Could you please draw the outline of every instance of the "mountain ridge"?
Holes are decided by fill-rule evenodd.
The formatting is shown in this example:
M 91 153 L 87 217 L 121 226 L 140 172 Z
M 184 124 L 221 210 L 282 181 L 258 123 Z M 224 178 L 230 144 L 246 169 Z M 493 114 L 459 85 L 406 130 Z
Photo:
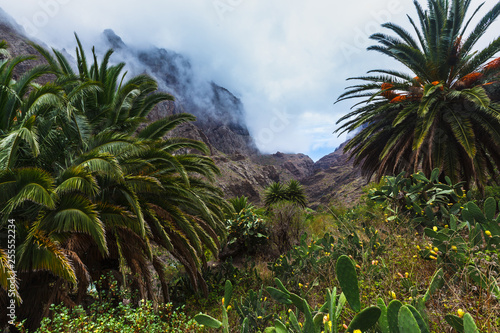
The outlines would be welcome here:
M 187 137 L 204 142 L 210 149 L 212 158 L 220 169 L 221 174 L 216 181 L 228 198 L 244 195 L 257 205 L 261 202 L 263 191 L 272 182 L 286 182 L 292 179 L 297 179 L 302 183 L 309 198 L 311 207 L 316 208 L 336 200 L 351 205 L 362 192 L 363 183 L 358 170 L 354 168 L 340 148 L 315 162 L 308 156 L 300 153 L 292 154 L 278 152 L 274 154 L 260 154 L 246 125 L 244 104 L 230 90 L 211 81 L 201 81 L 193 71 L 190 61 L 187 57 L 174 51 L 152 46 L 143 50 L 129 46 L 110 29 L 106 29 L 101 36 L 106 47 L 114 49 L 113 61 L 126 63 L 134 75 L 146 73 L 156 79 L 161 90 L 173 94 L 177 101 L 164 102 L 154 108 L 148 117 L 148 121 L 154 121 L 175 113 L 186 112 L 194 114 L 197 118 L 195 122 L 182 125 L 173 131 L 173 135 Z M 0 39 L 6 40 L 9 45 L 9 50 L 13 56 L 24 55 L 33 55 L 37 58 L 24 63 L 17 75 L 37 65 L 45 64 L 38 52 L 30 45 L 30 41 L 12 18 L 8 18 L 0 7 Z

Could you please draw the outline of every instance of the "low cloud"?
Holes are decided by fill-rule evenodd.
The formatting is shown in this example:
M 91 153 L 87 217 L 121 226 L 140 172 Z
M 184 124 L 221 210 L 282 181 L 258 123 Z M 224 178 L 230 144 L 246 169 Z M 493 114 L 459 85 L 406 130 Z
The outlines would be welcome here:
M 77 32 L 88 47 L 96 43 L 97 37 L 104 29 L 111 28 L 128 44 L 140 47 L 154 45 L 188 55 L 196 72 L 204 79 L 211 80 L 228 89 L 241 99 L 245 106 L 248 126 L 260 149 L 266 152 L 301 152 L 319 157 L 319 153 L 332 151 L 346 138 L 333 134 L 336 120 L 349 111 L 350 103 L 333 104 L 346 85 L 346 77 L 362 75 L 371 68 L 394 68 L 395 64 L 392 60 L 372 52 L 367 52 L 365 48 L 373 43 L 367 38 L 370 34 L 382 30 L 379 24 L 389 21 L 407 26 L 406 13 L 415 16 L 412 0 L 363 0 L 339 3 L 328 1 L 307 2 L 296 0 L 280 0 L 261 2 L 246 0 L 165 0 L 131 1 L 26 0 L 20 1 L 0 0 L 0 6 L 24 26 L 27 32 L 50 45 L 71 50 L 75 47 L 73 32 Z M 489 34 L 485 39 L 490 42 L 496 34 Z M 479 4 L 479 0 L 473 0 L 473 7 Z

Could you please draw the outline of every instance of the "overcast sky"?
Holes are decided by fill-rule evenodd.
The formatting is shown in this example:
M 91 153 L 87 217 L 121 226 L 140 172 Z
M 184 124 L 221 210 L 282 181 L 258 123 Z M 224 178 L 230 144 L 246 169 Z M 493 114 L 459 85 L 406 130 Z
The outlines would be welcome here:
M 155 45 L 188 55 L 198 74 L 227 88 L 240 98 L 245 106 L 248 126 L 260 149 L 264 152 L 273 153 L 277 151 L 303 153 L 307 154 L 315 160 L 333 151 L 345 138 L 332 133 L 336 127 L 335 123 L 352 105 L 348 102 L 333 104 L 347 85 L 346 78 L 365 74 L 366 70 L 378 68 L 394 68 L 397 64 L 387 57 L 366 51 L 366 47 L 373 44 L 367 37 L 371 34 L 382 30 L 380 24 L 388 21 L 407 26 L 406 14 L 416 17 L 412 0 L 377 0 L 332 1 L 274 0 L 263 1 L 249 0 L 120 0 L 24 0 L 20 1 L 0 0 L 0 6 L 17 20 L 29 34 L 52 46 L 73 50 L 75 45 L 73 32 L 77 32 L 89 49 L 103 29 L 112 28 L 128 45 L 143 46 Z M 500 23 L 496 22 L 491 30 L 500 31 Z M 489 10 L 496 1 L 486 1 L 486 6 Z M 490 42 L 496 34 L 491 33 L 484 42 Z M 479 0 L 473 0 L 473 4 L 480 4 Z

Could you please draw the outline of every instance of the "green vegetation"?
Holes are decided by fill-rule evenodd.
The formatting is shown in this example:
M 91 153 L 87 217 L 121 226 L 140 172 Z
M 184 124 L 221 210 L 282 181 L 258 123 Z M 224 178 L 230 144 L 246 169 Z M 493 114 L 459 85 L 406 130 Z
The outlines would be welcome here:
M 145 74 L 125 80 L 124 64 L 110 65 L 111 50 L 98 62 L 94 49 L 90 63 L 77 37 L 77 73 L 59 51 L 49 52 L 35 45 L 48 64 L 30 69 L 16 80 L 14 74 L 28 57 L 9 58 L 5 42 L 0 44 L 0 185 L 0 312 L 2 325 L 6 325 L 7 299 L 16 302 L 17 328 L 23 332 L 240 332 L 289 333 L 378 332 L 386 333 L 427 332 L 499 332 L 500 322 L 500 200 L 495 182 L 499 161 L 500 110 L 493 98 L 500 62 L 488 60 L 500 50 L 500 37 L 481 52 L 473 53 L 472 47 L 500 12 L 500 4 L 495 5 L 465 39 L 469 1 L 430 0 L 428 12 L 415 2 L 419 16 L 420 29 L 413 23 L 419 41 L 394 24 L 383 25 L 400 36 L 373 35 L 383 46 L 371 47 L 400 61 L 419 76 L 415 78 L 394 71 L 376 70 L 379 75 L 361 78 L 371 83 L 350 88 L 339 100 L 361 96 L 369 97 L 368 103 L 345 117 L 344 130 L 362 129 L 347 146 L 368 175 L 375 173 L 382 181 L 370 185 L 356 207 L 331 206 L 308 210 L 306 194 L 298 181 L 271 184 L 264 192 L 264 208 L 255 208 L 244 196 L 226 201 L 221 190 L 213 184 L 218 171 L 202 142 L 172 136 L 172 129 L 195 118 L 188 114 L 175 114 L 151 123 L 145 119 L 157 104 L 172 101 L 172 96 L 157 91 L 157 83 Z M 15 226 L 15 264 L 11 266 L 9 230 Z
M 246 208 L 242 208 L 233 218 L 226 221 L 228 235 L 227 236 L 227 243 L 228 247 L 232 248 L 234 252 L 251 254 L 255 254 L 259 248 L 267 243 L 268 238 L 268 230 L 263 218 L 256 214 L 254 207 L 248 205 Z
M 136 286 L 139 292 L 136 299 L 158 299 L 153 283 L 153 272 L 159 278 L 161 298 L 168 300 L 167 283 L 163 260 L 157 253 L 167 252 L 182 263 L 194 286 L 209 292 L 200 272 L 205 248 L 217 255 L 225 235 L 225 214 L 232 207 L 223 200 L 221 191 L 210 183 L 218 171 L 212 160 L 204 156 L 184 151 L 209 151 L 204 144 L 193 140 L 165 136 L 178 125 L 195 119 L 189 114 L 175 114 L 140 127 L 153 107 L 161 102 L 172 100 L 172 95 L 156 92 L 157 83 L 145 74 L 128 80 L 121 74 L 124 64 L 109 66 L 110 50 L 99 64 L 94 51 L 92 65 L 88 65 L 83 47 L 77 38 L 78 73 L 73 72 L 66 59 L 56 50 L 53 55 L 37 47 L 50 65 L 33 68 L 18 81 L 13 80 L 13 71 L 28 58 L 24 57 L 3 60 L 0 71 L 4 89 L 0 91 L 1 118 L 0 125 L 0 200 L 2 225 L 5 230 L 8 219 L 14 219 L 16 230 L 16 267 L 21 304 L 15 313 L 21 318 L 30 318 L 29 328 L 48 313 L 49 302 L 70 306 L 81 303 L 92 280 L 111 270 L 122 276 L 121 283 Z M 48 74 L 55 76 L 54 80 L 42 85 L 35 84 L 35 79 Z M 1 280 L 6 278 L 5 269 Z
M 384 201 L 380 195 L 393 186 L 395 177 L 388 177 L 365 196 L 366 203 L 332 216 L 331 222 L 335 227 L 333 234 L 302 236 L 300 242 L 267 265 L 272 274 L 265 279 L 246 279 L 227 283 L 223 303 L 222 320 L 216 319 L 218 311 L 196 316 L 198 323 L 228 331 L 230 329 L 243 332 L 358 332 L 441 332 L 453 327 L 459 332 L 496 332 L 499 324 L 500 306 L 498 294 L 498 251 L 496 244 L 497 228 L 497 202 L 490 198 L 484 201 L 483 210 L 478 207 L 474 198 L 466 199 L 456 184 L 435 184 L 421 174 L 413 174 L 410 178 L 399 177 L 398 202 L 394 202 L 389 194 Z M 415 220 L 418 216 L 411 207 L 405 207 L 407 213 L 395 211 L 394 205 L 413 198 L 427 197 L 436 214 L 425 220 Z M 459 216 L 442 214 L 441 209 L 448 206 L 449 200 L 462 200 Z M 462 257 L 465 252 L 468 260 L 458 266 L 445 259 L 449 254 Z M 462 244 L 444 239 L 439 233 L 469 239 Z M 306 223 L 315 223 L 323 218 L 323 214 L 318 213 Z M 233 293 L 241 294 L 241 302 L 231 302 Z M 485 231 L 472 237 L 468 235 L 477 228 Z M 414 231 L 423 225 L 429 225 L 422 234 Z M 440 193 L 445 187 L 449 188 L 447 193 Z M 376 210 L 386 214 L 375 215 Z M 245 311 L 240 310 L 245 303 Z M 233 307 L 238 310 L 231 313 Z
M 286 186 L 279 182 L 275 182 L 266 188 L 265 192 L 264 205 L 268 208 L 274 204 L 285 201 L 290 202 L 303 208 L 307 206 L 307 199 L 301 184 L 296 180 L 291 179 Z
M 130 300 L 130 291 L 125 291 L 121 289 L 117 282 L 112 280 L 108 290 L 99 292 L 95 291 L 90 293 L 94 301 L 87 309 L 81 306 L 70 309 L 62 305 L 51 306 L 52 318 L 44 318 L 35 333 L 84 332 L 112 332 L 121 333 L 146 332 L 158 333 L 169 332 L 198 332 L 200 328 L 193 319 L 188 319 L 181 309 L 174 309 L 172 304 L 161 304 L 155 307 L 152 302 L 143 300 L 136 306 L 122 302 L 116 304 L 119 298 Z M 16 326 L 22 332 L 28 332 L 21 323 Z
M 351 86 L 337 101 L 355 98 L 368 98 L 356 104 L 357 108 L 340 119 L 341 125 L 338 131 L 359 131 L 347 144 L 345 150 L 350 152 L 365 174 L 370 176 L 375 174 L 378 178 L 406 171 L 412 173 L 422 170 L 428 176 L 435 167 L 442 171 L 440 180 L 447 176 L 454 182 L 465 181 L 466 186 L 474 182 L 480 189 L 495 179 L 500 159 L 500 107 L 498 103 L 498 76 L 500 69 L 500 58 L 490 59 L 500 51 L 500 37 L 491 42 L 484 50 L 474 51 L 474 46 L 500 14 L 500 7 L 498 3 L 468 32 L 470 21 L 477 14 L 477 10 L 472 10 L 472 15 L 468 15 L 470 0 L 430 0 L 426 11 L 414 0 L 419 20 L 409 19 L 414 31 L 414 36 L 403 28 L 392 23 L 386 23 L 381 26 L 390 30 L 395 36 L 377 33 L 370 37 L 380 44 L 368 48 L 393 58 L 408 69 L 408 73 L 393 70 L 377 69 L 369 71 L 375 75 L 351 78 L 361 80 L 368 83 Z

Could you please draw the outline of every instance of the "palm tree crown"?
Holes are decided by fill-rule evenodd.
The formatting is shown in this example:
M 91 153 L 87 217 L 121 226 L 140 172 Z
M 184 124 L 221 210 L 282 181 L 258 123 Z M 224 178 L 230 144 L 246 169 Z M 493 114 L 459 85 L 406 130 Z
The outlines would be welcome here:
M 474 182 L 480 187 L 488 181 L 488 176 L 496 174 L 500 159 L 500 107 L 493 98 L 494 93 L 499 87 L 500 58 L 492 59 L 500 50 L 500 36 L 481 51 L 475 51 L 473 47 L 500 14 L 500 3 L 496 4 L 468 33 L 469 28 L 481 5 L 467 18 L 471 0 L 428 0 L 428 10 L 423 9 L 418 2 L 414 1 L 418 16 L 417 22 L 408 17 L 416 38 L 403 28 L 392 23 L 386 23 L 381 26 L 392 31 L 396 36 L 377 33 L 370 37 L 380 44 L 368 47 L 393 58 L 410 70 L 411 74 L 394 70 L 375 69 L 367 76 L 349 78 L 363 81 L 367 83 L 351 86 L 336 101 L 362 97 L 367 99 L 355 105 L 355 109 L 340 119 L 338 123 L 343 123 L 336 132 L 359 131 L 345 147 L 367 176 L 377 175 L 378 179 L 384 175 L 406 171 L 411 173 L 421 170 L 428 175 L 436 167 L 455 181 L 463 180 L 469 184 Z
M 118 275 L 130 272 L 129 278 L 140 298 L 158 300 L 158 296 L 153 287 L 153 273 L 158 273 L 164 300 L 168 300 L 166 270 L 157 250 L 168 252 L 184 266 L 194 286 L 208 291 L 200 270 L 207 263 L 204 255 L 206 248 L 218 256 L 221 241 L 225 238 L 225 212 L 233 209 L 224 199 L 222 191 L 212 184 L 219 171 L 211 159 L 203 154 L 209 150 L 202 142 L 178 137 L 165 138 L 166 134 L 180 124 L 195 120 L 194 116 L 185 113 L 171 115 L 152 123 L 141 125 L 156 104 L 173 99 L 171 95 L 157 91 L 157 82 L 144 74 L 126 80 L 122 74 L 123 64 L 108 66 L 111 50 L 99 64 L 94 51 L 93 63 L 89 66 L 78 38 L 77 58 L 78 73 L 74 73 L 68 62 L 60 52 L 51 53 L 35 45 L 49 65 L 30 70 L 18 82 L 11 80 L 12 71 L 24 58 L 0 61 L 0 227 L 4 231 L 7 219 L 15 219 L 17 232 L 16 267 L 19 279 L 19 293 L 26 306 L 19 307 L 18 316 L 30 318 L 32 323 L 48 312 L 48 304 L 64 302 L 69 306 L 81 302 L 89 284 L 108 270 Z M 0 248 L 0 300 L 5 300 L 6 278 L 10 272 L 5 263 L 5 250 Z M 48 73 L 55 75 L 56 79 L 44 85 L 35 84 L 35 78 Z

